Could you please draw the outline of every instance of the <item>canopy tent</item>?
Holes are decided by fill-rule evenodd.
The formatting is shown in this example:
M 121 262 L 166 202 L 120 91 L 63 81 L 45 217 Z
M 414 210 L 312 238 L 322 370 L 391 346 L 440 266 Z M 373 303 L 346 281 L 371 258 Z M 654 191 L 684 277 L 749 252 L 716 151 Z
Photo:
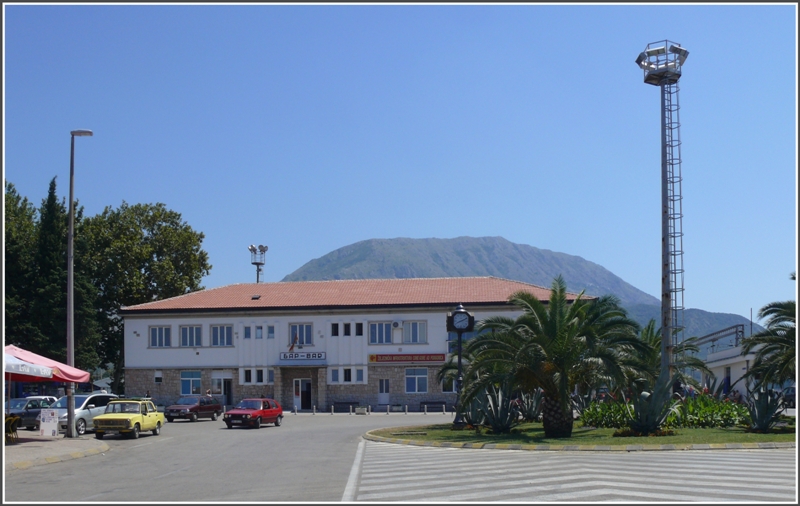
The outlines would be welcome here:
M 90 373 L 42 356 L 29 351 L 24 350 L 13 345 L 8 345 L 4 347 L 5 354 L 10 355 L 16 358 L 34 365 L 44 366 L 52 369 L 52 376 L 48 378 L 32 376 L 21 381 L 52 381 L 82 383 L 86 383 L 90 381 Z
M 4 365 L 5 379 L 8 381 L 46 381 L 53 377 L 53 369 L 49 367 L 41 365 L 37 365 L 20 359 L 7 353 L 4 353 Z

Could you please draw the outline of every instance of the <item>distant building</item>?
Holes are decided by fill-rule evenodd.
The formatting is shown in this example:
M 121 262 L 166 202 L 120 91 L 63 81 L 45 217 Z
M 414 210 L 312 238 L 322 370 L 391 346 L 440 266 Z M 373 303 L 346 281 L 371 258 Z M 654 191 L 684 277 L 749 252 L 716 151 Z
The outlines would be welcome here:
M 120 309 L 124 321 L 125 373 L 126 395 L 143 395 L 149 390 L 157 403 L 169 404 L 181 395 L 205 393 L 208 388 L 228 406 L 243 398 L 266 396 L 276 399 L 286 409 L 329 411 L 332 406 L 343 408 L 354 402 L 377 409 L 408 407 L 409 411 L 420 411 L 424 402 L 454 404 L 456 395 L 452 382 L 436 382 L 436 373 L 452 351 L 455 334 L 446 332 L 446 315 L 460 303 L 479 320 L 494 315 L 516 318 L 522 312 L 507 301 L 514 292 L 528 291 L 546 303 L 551 290 L 530 284 L 491 277 L 467 277 L 463 278 L 382 279 L 235 284 Z

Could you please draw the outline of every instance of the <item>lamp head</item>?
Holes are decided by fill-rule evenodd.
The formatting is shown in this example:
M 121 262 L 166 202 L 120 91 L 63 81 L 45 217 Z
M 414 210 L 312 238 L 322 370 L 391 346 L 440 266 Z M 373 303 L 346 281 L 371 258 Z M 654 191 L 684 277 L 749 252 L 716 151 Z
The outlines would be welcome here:
M 267 246 L 263 245 L 259 245 L 258 248 L 259 252 L 263 253 L 267 252 L 268 248 Z
M 250 245 L 248 248 L 248 250 L 252 253 L 256 253 L 256 249 L 255 245 Z
M 74 130 L 70 132 L 72 136 L 93 136 L 93 132 L 90 130 L 81 129 L 79 130 Z

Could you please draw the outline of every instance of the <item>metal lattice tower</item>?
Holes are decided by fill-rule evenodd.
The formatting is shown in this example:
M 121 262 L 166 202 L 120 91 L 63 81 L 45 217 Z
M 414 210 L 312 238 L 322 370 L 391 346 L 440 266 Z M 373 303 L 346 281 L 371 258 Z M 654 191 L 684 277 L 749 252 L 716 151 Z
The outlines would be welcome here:
M 665 40 L 648 44 L 645 50 L 637 57 L 636 62 L 644 72 L 644 82 L 661 88 L 662 184 L 662 302 L 661 319 L 662 341 L 662 371 L 668 367 L 672 376 L 674 367 L 673 348 L 683 340 L 684 320 L 684 272 L 683 259 L 681 151 L 678 84 L 684 63 L 689 52 L 678 44 Z

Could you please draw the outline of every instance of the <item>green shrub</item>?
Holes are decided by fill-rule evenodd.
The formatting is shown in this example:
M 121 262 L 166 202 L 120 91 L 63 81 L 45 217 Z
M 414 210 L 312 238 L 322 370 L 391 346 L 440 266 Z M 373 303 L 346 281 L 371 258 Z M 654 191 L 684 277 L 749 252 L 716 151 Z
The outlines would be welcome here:
M 582 412 L 580 418 L 582 425 L 586 427 L 607 428 L 621 428 L 627 426 L 626 411 L 626 407 L 625 403 L 620 401 L 610 402 L 604 402 L 592 401 Z
M 746 406 L 725 400 L 720 400 L 711 395 L 698 395 L 694 397 L 689 396 L 682 400 L 677 406 L 679 414 L 670 414 L 665 423 L 665 427 L 674 428 L 691 428 L 732 427 L 748 423 L 749 417 Z

